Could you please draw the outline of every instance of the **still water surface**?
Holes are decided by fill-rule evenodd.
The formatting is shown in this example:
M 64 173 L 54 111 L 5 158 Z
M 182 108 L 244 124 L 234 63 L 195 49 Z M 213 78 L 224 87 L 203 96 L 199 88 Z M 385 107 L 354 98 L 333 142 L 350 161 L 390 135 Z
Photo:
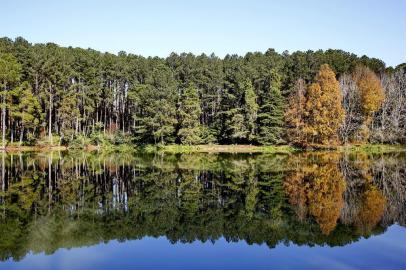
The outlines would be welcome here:
M 115 154 L 104 155 L 79 152 L 58 153 L 0 154 L 1 175 L 0 210 L 0 269 L 269 269 L 406 269 L 406 155 L 402 153 L 379 155 L 322 153 L 286 155 L 244 154 L 195 154 L 185 155 Z

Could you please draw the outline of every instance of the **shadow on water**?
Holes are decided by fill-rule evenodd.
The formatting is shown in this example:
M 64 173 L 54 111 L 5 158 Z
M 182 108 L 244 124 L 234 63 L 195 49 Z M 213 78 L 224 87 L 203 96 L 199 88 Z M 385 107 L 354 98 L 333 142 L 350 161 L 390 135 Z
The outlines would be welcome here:
M 389 225 L 397 223 L 405 227 L 406 215 L 406 156 L 402 153 L 379 155 L 324 153 L 286 155 L 244 154 L 199 154 L 165 155 L 141 154 L 134 155 L 118 154 L 106 155 L 82 152 L 53 152 L 55 153 L 1 154 L 0 230 L 0 260 L 21 260 L 28 252 L 53 254 L 57 249 L 92 245 L 115 239 L 121 241 L 149 236 L 155 237 L 164 236 L 172 242 L 215 241 L 223 237 L 230 242 L 265 243 L 270 249 L 281 243 L 313 246 L 317 245 L 340 246 L 355 242 L 361 238 L 383 233 Z

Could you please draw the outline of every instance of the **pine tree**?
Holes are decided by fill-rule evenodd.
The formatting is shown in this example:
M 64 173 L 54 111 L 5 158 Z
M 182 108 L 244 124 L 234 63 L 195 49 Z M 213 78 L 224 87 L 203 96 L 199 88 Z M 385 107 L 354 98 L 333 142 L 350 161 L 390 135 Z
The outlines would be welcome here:
M 59 106 L 58 111 L 58 118 L 61 123 L 61 140 L 72 140 L 75 132 L 75 128 L 77 129 L 78 122 L 80 117 L 80 112 L 78 108 L 77 94 L 71 91 L 67 93 L 62 97 L 60 108 Z
M 280 92 L 281 82 L 281 77 L 275 70 L 271 70 L 271 74 L 269 91 L 265 92 L 263 99 L 262 104 L 259 109 L 258 119 L 259 127 L 258 142 L 262 144 L 278 144 L 283 142 L 282 137 L 284 126 L 284 101 L 283 97 Z
M 139 85 L 136 90 L 137 93 L 136 102 L 139 106 L 138 112 L 133 116 L 135 120 L 135 132 L 137 141 L 142 144 L 149 143 L 165 143 L 174 141 L 175 126 L 177 123 L 175 105 L 173 101 L 174 94 L 167 89 L 157 89 L 150 85 Z
M 5 146 L 6 120 L 6 108 L 7 106 L 6 101 L 8 98 L 8 92 L 20 78 L 21 74 L 21 66 L 13 55 L 9 53 L 0 53 L 0 82 L 2 102 L 1 106 L 2 110 L 1 115 L 2 113 L 2 147 L 4 150 Z
M 32 140 L 34 138 L 34 134 L 41 121 L 43 117 L 42 113 L 42 109 L 39 102 L 37 98 L 33 95 L 32 90 L 28 82 L 23 82 L 21 85 L 10 92 L 11 96 L 11 100 L 9 104 L 10 110 L 10 116 L 12 120 L 17 122 L 20 127 L 20 143 L 21 145 L 26 131 L 30 135 L 28 140 Z
M 227 115 L 229 115 L 229 117 L 227 117 L 226 125 L 228 129 L 232 143 L 240 143 L 245 142 L 248 136 L 249 132 L 247 128 L 247 124 L 245 123 L 245 119 L 241 109 L 239 108 L 234 108 L 227 111 Z
M 244 103 L 245 101 L 244 107 L 246 122 L 246 124 L 248 132 L 247 138 L 249 141 L 253 141 L 255 139 L 256 135 L 256 123 L 258 111 L 259 107 L 257 103 L 257 96 L 255 92 L 251 82 L 248 80 L 246 80 L 243 85 L 244 93 Z
M 201 116 L 200 100 L 197 89 L 191 83 L 184 91 L 181 97 L 179 109 L 178 108 L 179 124 L 180 128 L 178 132 L 178 135 L 182 144 L 186 144 L 190 145 L 193 144 L 197 144 L 201 142 L 201 135 L 200 114 Z

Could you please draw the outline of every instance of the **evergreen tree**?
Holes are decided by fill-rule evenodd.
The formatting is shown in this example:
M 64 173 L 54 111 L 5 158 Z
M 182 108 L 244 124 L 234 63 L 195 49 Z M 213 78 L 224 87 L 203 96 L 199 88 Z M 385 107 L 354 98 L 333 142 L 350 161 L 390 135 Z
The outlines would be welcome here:
M 257 103 L 257 96 L 251 82 L 248 80 L 246 80 L 243 85 L 244 93 L 244 100 L 245 102 L 244 107 L 246 119 L 246 124 L 248 132 L 247 140 L 252 141 L 255 139 L 256 135 L 256 125 L 257 115 L 259 107 Z
M 283 97 L 280 92 L 281 82 L 281 78 L 279 74 L 274 70 L 273 70 L 271 74 L 269 91 L 264 93 L 263 100 L 262 104 L 259 109 L 258 119 L 259 131 L 258 138 L 258 142 L 262 144 L 279 144 L 283 142 L 282 136 L 284 127 L 284 101 Z
M 77 133 L 79 121 L 80 113 L 78 106 L 77 98 L 77 94 L 71 91 L 65 94 L 64 94 L 61 100 L 61 104 L 58 110 L 58 118 L 61 122 L 61 140 L 72 140 L 75 133 Z
M 245 121 L 244 115 L 242 114 L 242 110 L 238 108 L 232 108 L 234 109 L 230 109 L 227 113 L 228 117 L 227 118 L 226 125 L 228 129 L 230 138 L 232 143 L 244 143 L 248 137 L 249 131 L 247 128 L 247 124 Z
M 149 85 L 142 85 L 136 88 L 138 93 L 137 102 L 139 105 L 138 113 L 134 115 L 136 122 L 135 130 L 138 142 L 142 144 L 147 143 L 162 143 L 173 142 L 174 140 L 175 125 L 177 124 L 175 106 L 173 100 L 173 92 L 170 96 L 164 89 L 161 93 Z
M 20 146 L 22 143 L 23 139 L 26 132 L 28 132 L 28 140 L 33 140 L 36 131 L 43 118 L 42 109 L 38 100 L 33 94 L 31 87 L 25 80 L 21 85 L 10 92 L 11 96 L 10 109 L 10 116 L 12 120 L 17 122 L 17 126 L 19 126 L 20 132 Z
M 178 135 L 182 144 L 197 144 L 201 142 L 201 131 L 200 118 L 201 114 L 200 101 L 197 89 L 195 88 L 193 84 L 191 84 L 186 88 L 181 96 L 180 103 L 178 111 L 179 119 L 179 124 L 180 128 L 178 132 Z
M 6 124 L 6 111 L 7 105 L 6 101 L 8 98 L 8 92 L 20 78 L 21 74 L 21 66 L 13 55 L 9 53 L 0 53 L 0 81 L 2 105 L 1 104 L 2 112 L 1 110 L 2 118 L 1 124 L 2 126 L 2 148 L 5 148 Z

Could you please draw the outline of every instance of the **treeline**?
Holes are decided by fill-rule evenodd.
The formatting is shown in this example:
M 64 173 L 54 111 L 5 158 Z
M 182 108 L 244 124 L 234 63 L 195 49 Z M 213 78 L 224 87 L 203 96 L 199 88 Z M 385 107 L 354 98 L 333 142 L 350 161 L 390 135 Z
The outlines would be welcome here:
M 406 100 L 406 64 L 388 68 L 381 60 L 353 54 L 339 50 L 297 52 L 280 54 L 271 49 L 265 52 L 248 53 L 244 56 L 228 55 L 221 59 L 215 55 L 171 54 L 168 58 L 146 57 L 120 52 L 116 55 L 88 49 L 60 47 L 52 43 L 32 45 L 22 38 L 10 39 L 3 37 L 0 41 L 1 124 L 3 147 L 6 143 L 31 144 L 39 143 L 56 144 L 74 144 L 79 140 L 97 144 L 106 139 L 115 144 L 128 143 L 146 144 L 159 143 L 205 144 L 209 143 L 232 144 L 296 144 L 300 145 L 363 142 L 402 143 L 405 139 L 406 110 L 402 103 Z

